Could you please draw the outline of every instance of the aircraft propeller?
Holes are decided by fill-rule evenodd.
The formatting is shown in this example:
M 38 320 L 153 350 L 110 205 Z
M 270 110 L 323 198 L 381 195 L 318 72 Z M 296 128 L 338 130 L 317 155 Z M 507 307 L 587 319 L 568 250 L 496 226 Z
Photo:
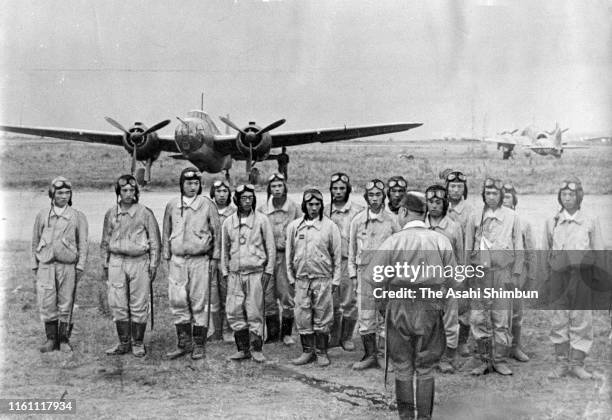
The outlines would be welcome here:
M 141 133 L 135 132 L 130 132 L 124 128 L 121 124 L 112 118 L 107 116 L 105 119 L 107 122 L 125 134 L 127 143 L 131 143 L 133 149 L 132 151 L 132 155 L 131 174 L 134 175 L 136 168 L 136 155 L 137 149 L 140 145 L 140 139 L 144 138 L 148 135 L 168 125 L 172 121 L 169 119 L 165 120 L 158 123 L 150 127 Z
M 285 119 L 281 119 L 272 123 L 265 127 L 256 131 L 249 130 L 245 131 L 241 129 L 229 119 L 225 117 L 220 116 L 219 119 L 224 123 L 237 131 L 241 134 L 242 138 L 244 144 L 248 144 L 249 150 L 249 158 L 251 163 L 253 159 L 253 144 L 257 145 L 261 140 L 262 135 L 284 124 L 286 121 Z

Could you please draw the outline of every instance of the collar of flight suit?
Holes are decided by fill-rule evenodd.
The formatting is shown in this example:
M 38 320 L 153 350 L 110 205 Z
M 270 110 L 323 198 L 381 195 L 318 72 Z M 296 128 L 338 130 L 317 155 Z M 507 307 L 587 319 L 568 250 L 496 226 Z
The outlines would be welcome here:
M 579 208 L 573 215 L 571 215 L 564 209 L 563 209 L 558 213 L 559 223 L 565 223 L 565 222 L 569 223 L 574 222 L 580 225 L 584 223 L 584 215 Z
M 449 203 L 449 207 L 448 209 L 449 211 L 453 211 L 461 215 L 466 208 L 466 200 L 462 198 L 459 202 L 459 203 L 454 206 L 452 206 L 452 203 Z
M 61 217 L 67 220 L 69 220 L 73 217 L 74 211 L 71 206 L 67 205 L 66 206 L 66 207 L 62 213 L 58 215 L 55 211 L 55 205 L 54 207 L 53 205 L 51 210 L 50 215 L 53 216 L 60 218 Z
M 246 226 L 250 229 L 252 229 L 254 224 L 255 214 L 256 210 L 253 209 L 249 215 L 250 216 L 239 218 L 238 213 L 238 211 L 232 215 L 233 221 L 233 226 L 234 228 L 238 228 L 242 225 Z
M 200 195 L 197 195 L 190 204 L 188 204 L 184 203 L 183 199 L 179 200 L 178 204 L 177 202 L 177 207 L 180 208 L 182 207 L 183 209 L 187 208 L 191 208 L 195 211 L 199 209 L 202 205 L 204 200 Z
M 494 210 L 490 209 L 485 206 L 482 211 L 482 220 L 484 221 L 487 219 L 497 219 L 498 221 L 503 223 L 505 216 L 507 212 L 505 207 L 501 206 Z
M 220 215 L 227 216 L 233 214 L 235 210 L 235 208 L 231 203 L 229 204 L 223 208 L 219 208 L 217 205 L 218 214 Z
M 447 228 L 449 223 L 448 219 L 448 215 L 446 215 L 442 218 L 437 226 L 432 226 L 429 219 L 429 215 L 427 215 L 424 222 L 425 227 L 430 228 L 438 228 L 444 230 L 448 229 Z
M 279 208 L 274 207 L 273 201 L 273 197 L 271 195 L 264 206 L 263 205 L 264 214 L 268 215 L 276 211 L 281 211 L 287 213 L 289 212 L 289 199 L 286 195 L 285 200 L 285 201 L 281 207 Z
M 307 220 L 304 215 L 301 220 L 297 228 L 297 231 L 308 228 L 312 227 L 320 231 L 322 226 L 322 222 L 323 221 L 318 218 L 310 220 Z M 311 223 L 308 222 L 313 222 Z
M 367 207 L 365 211 L 366 213 L 366 220 L 369 221 L 378 221 L 382 222 L 384 218 L 384 214 L 386 210 L 382 207 L 379 213 L 374 213 Z
M 405 224 L 402 229 L 403 230 L 410 228 L 414 228 L 417 227 L 422 228 L 426 228 L 426 226 L 424 222 L 420 220 L 414 220 Z
M 126 213 L 131 217 L 133 218 L 137 210 L 137 203 L 133 203 L 127 210 L 123 210 L 120 205 L 119 203 L 117 206 L 117 214 L 126 214 Z
M 335 213 L 342 213 L 349 212 L 352 206 L 352 200 L 349 198 L 345 204 L 340 208 L 337 208 L 333 203 L 333 199 L 330 203 L 331 208 L 332 210 L 332 214 Z

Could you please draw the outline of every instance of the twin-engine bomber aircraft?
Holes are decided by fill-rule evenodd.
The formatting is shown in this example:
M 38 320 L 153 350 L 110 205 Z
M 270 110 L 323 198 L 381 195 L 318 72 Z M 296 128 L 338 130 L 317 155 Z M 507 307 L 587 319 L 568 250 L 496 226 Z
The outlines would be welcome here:
M 161 151 L 175 153 L 171 158 L 187 160 L 193 163 L 199 170 L 214 173 L 225 171 L 225 175 L 229 180 L 229 170 L 232 165 L 232 160 L 245 160 L 250 183 L 256 183 L 259 175 L 258 169 L 254 167 L 255 163 L 268 159 L 276 159 L 270 153 L 271 148 L 287 147 L 317 142 L 323 143 L 404 131 L 421 126 L 423 123 L 400 123 L 299 131 L 271 133 L 271 131 L 285 123 L 285 118 L 261 128 L 252 122 L 242 129 L 226 118 L 220 117 L 223 122 L 237 131 L 236 135 L 222 135 L 210 116 L 202 110 L 192 110 L 184 118 L 176 117 L 180 121 L 175 130 L 174 136 L 157 135 L 156 131 L 168 125 L 171 121 L 165 120 L 148 128 L 140 122 L 135 122 L 128 130 L 110 117 L 104 118 L 122 133 L 59 128 L 0 125 L 0 130 L 31 135 L 121 146 L 132 155 L 132 173 L 134 173 L 137 160 L 144 163 L 145 168 L 141 168 L 137 173 L 140 182 L 150 183 L 152 163 L 159 158 Z

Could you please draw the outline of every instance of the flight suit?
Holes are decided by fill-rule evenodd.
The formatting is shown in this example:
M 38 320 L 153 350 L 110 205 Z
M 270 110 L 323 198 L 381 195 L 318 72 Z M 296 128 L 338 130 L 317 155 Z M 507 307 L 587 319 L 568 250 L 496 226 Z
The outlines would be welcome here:
M 469 287 L 477 288 L 514 289 L 514 277 L 522 273 L 524 261 L 522 233 L 519 217 L 514 211 L 505 207 L 499 207 L 495 211 L 485 208 L 470 217 L 466 228 L 466 253 L 469 263 L 483 266 L 485 274 L 483 278 L 471 277 Z M 510 304 L 506 299 L 490 299 L 484 298 L 472 300 L 471 318 L 471 330 L 479 346 L 480 359 L 483 363 L 478 367 L 490 366 L 500 373 L 507 374 L 512 372 L 505 366 L 507 349 L 512 344 L 508 326 L 508 308 Z M 472 373 L 477 374 L 475 369 Z
M 224 328 L 223 324 L 225 324 L 225 328 L 230 330 L 227 321 L 225 306 L 227 295 L 227 280 L 223 275 L 221 263 L 217 265 L 217 281 L 219 304 L 220 309 L 217 316 L 213 317 L 213 321 L 215 326 L 215 336 L 218 340 L 222 338 L 222 331 Z M 217 208 L 221 227 L 225 220 L 237 211 L 237 209 L 233 204 L 229 204 L 222 209 Z
M 468 354 L 467 343 L 470 333 L 470 306 L 469 299 L 461 299 L 458 303 L 459 334 L 458 343 L 458 348 L 463 351 L 463 356 Z M 451 202 L 445 216 L 458 223 L 461 228 L 464 239 L 465 240 L 466 233 L 465 231 L 469 219 L 474 210 L 471 204 L 464 199 L 463 199 L 454 206 Z M 465 256 L 460 256 L 457 260 L 465 261 Z
M 558 298 L 554 304 L 555 308 L 560 308 L 552 311 L 552 326 L 550 337 L 555 347 L 557 356 L 567 358 L 568 351 L 570 363 L 578 363 L 581 367 L 585 356 L 590 351 L 593 341 L 593 312 L 587 308 L 593 292 L 582 280 L 579 266 L 586 250 L 604 250 L 601 228 L 597 218 L 587 214 L 582 210 L 578 210 L 572 217 L 565 211 L 561 211 L 554 217 L 546 221 L 544 232 L 543 249 L 549 250 L 547 267 L 550 271 L 550 278 L 546 281 L 551 282 L 552 294 Z M 587 310 L 577 310 L 576 306 Z
M 169 298 L 170 308 L 178 334 L 179 325 L 191 328 L 192 322 L 199 335 L 201 329 L 205 327 L 204 334 L 207 334 L 211 324 L 210 319 L 219 309 L 217 282 L 210 278 L 216 274 L 209 271 L 211 259 L 220 260 L 221 232 L 218 213 L 215 205 L 208 197 L 196 196 L 190 205 L 178 198 L 172 200 L 167 204 L 164 217 L 162 242 L 163 246 L 163 258 L 168 261 Z
M 53 341 L 54 349 L 59 349 L 59 342 L 68 342 L 72 328 L 68 323 L 74 303 L 73 296 L 76 285 L 76 270 L 83 271 L 86 263 L 88 248 L 88 223 L 84 214 L 70 206 L 66 206 L 61 214 L 56 214 L 54 208 L 41 210 L 36 216 L 33 229 L 31 259 L 31 268 L 36 271 L 36 289 L 40 319 L 44 322 L 48 339 Z
M 434 383 L 433 368 L 438 362 L 446 347 L 443 320 L 444 299 L 422 299 L 418 291 L 415 298 L 388 299 L 386 313 L 388 353 L 394 368 L 396 383 L 396 396 L 400 418 L 413 418 L 415 407 L 420 418 L 430 418 L 433 409 L 434 393 Z M 380 245 L 371 266 L 393 266 L 397 263 L 406 263 L 410 265 L 455 266 L 456 262 L 451 243 L 447 237 L 426 227 L 422 221 L 416 220 L 408 223 L 398 232 L 387 239 Z M 374 283 L 370 276 L 368 279 L 376 289 L 382 287 L 388 291 L 397 291 L 403 288 L 418 289 L 422 287 L 440 290 L 449 285 L 449 280 L 435 275 L 430 277 L 408 278 L 396 276 L 386 277 L 386 281 Z
M 151 210 L 141 204 L 135 203 L 125 210 L 118 206 L 114 206 L 106 212 L 104 220 L 102 237 L 100 245 L 102 255 L 103 267 L 108 269 L 108 302 L 111 309 L 114 321 L 127 321 L 146 324 L 149 310 L 149 292 L 150 288 L 149 267 L 155 268 L 159 264 L 161 248 L 160 232 L 157 222 Z M 129 289 L 129 300 L 126 293 Z
M 365 268 L 370 262 L 373 252 L 390 236 L 400 230 L 394 217 L 385 211 L 376 214 L 366 209 L 357 215 L 351 222 L 350 230 L 348 266 L 349 278 L 357 277 L 358 289 L 358 302 L 359 334 L 364 335 L 377 333 L 382 322 L 377 315 L 374 305 L 373 293 L 371 283 L 363 278 Z
M 246 217 L 241 217 L 236 213 L 226 219 L 222 227 L 222 246 L 221 263 L 224 276 L 228 276 L 228 291 L 226 305 L 227 316 L 230 326 L 235 332 L 248 331 L 260 339 L 263 337 L 263 293 L 262 276 L 264 272 L 271 275 L 274 273 L 276 250 L 272 227 L 267 217 L 258 211 L 253 211 Z
M 340 231 L 342 244 L 342 271 L 340 284 L 334 296 L 334 324 L 332 328 L 330 339 L 330 347 L 341 346 L 345 347 L 345 343 L 350 349 L 355 348 L 351 341 L 354 329 L 358 316 L 356 293 L 357 284 L 353 284 L 348 272 L 348 255 L 350 231 L 350 224 L 354 217 L 364 209 L 364 207 L 353 202 L 349 199 L 342 208 L 336 209 L 332 202 L 329 205 L 330 213 L 330 218 L 338 227 Z
M 451 363 L 454 358 L 455 352 L 459 343 L 459 300 L 455 298 L 451 297 L 446 299 L 443 317 L 447 348 L 442 358 L 446 363 Z M 446 215 L 442 218 L 437 226 L 432 226 L 428 216 L 425 220 L 425 227 L 443 234 L 450 240 L 456 260 L 459 264 L 463 264 L 464 256 L 464 241 L 463 232 L 459 224 Z
M 286 228 L 290 222 L 300 217 L 301 212 L 296 203 L 287 198 L 280 208 L 275 208 L 273 204 L 273 198 L 269 197 L 268 202 L 259 207 L 259 211 L 267 216 L 271 224 L 275 240 L 276 254 L 276 261 L 274 275 L 266 286 L 265 295 L 265 312 L 268 340 L 274 341 L 287 335 L 291 336 L 291 330 L 293 325 L 294 287 L 288 282 L 285 253 L 286 239 Z M 276 300 L 280 301 L 282 311 L 282 331 L 279 331 L 279 308 Z

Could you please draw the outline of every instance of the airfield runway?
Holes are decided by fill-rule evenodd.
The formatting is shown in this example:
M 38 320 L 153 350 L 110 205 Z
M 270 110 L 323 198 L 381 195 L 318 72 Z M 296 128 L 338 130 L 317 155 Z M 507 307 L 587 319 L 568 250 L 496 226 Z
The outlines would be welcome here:
M 49 206 L 49 200 L 45 192 L 19 191 L 11 190 L 9 191 L 0 191 L 0 198 L 3 206 L 0 221 L 0 237 L 4 240 L 31 240 L 31 230 L 36 213 L 41 209 Z M 88 219 L 90 241 L 99 242 L 101 238 L 104 214 L 113 204 L 114 192 L 88 191 L 76 191 L 73 202 L 75 207 L 84 212 Z M 520 195 L 519 200 L 519 213 L 530 222 L 534 231 L 538 242 L 542 241 L 542 232 L 545 219 L 552 216 L 558 207 L 556 195 Z M 586 195 L 582 207 L 597 215 L 600 219 L 605 244 L 608 249 L 612 248 L 612 195 Z M 141 203 L 152 209 L 161 227 L 166 203 L 171 199 L 178 196 L 178 192 L 162 191 L 142 191 L 140 199 Z M 351 198 L 365 205 L 364 200 L 360 193 L 353 193 Z M 265 192 L 259 192 L 257 196 L 257 203 L 263 203 L 266 198 Z M 293 193 L 289 197 L 297 203 L 301 203 L 301 194 Z M 470 197 L 470 202 L 481 203 L 474 197 Z

